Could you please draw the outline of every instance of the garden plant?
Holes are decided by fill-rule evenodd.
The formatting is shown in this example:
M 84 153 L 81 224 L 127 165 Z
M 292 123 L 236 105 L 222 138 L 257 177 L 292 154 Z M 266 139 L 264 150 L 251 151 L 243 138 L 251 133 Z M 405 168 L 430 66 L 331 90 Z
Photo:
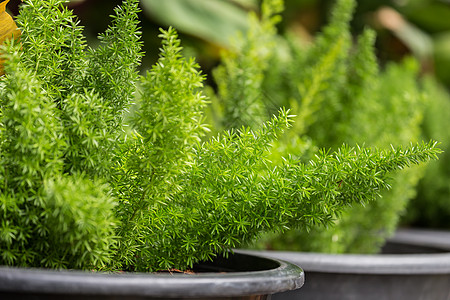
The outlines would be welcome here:
M 290 128 L 302 125 L 310 114 L 299 109 L 294 117 L 287 109 L 279 108 L 271 118 L 250 124 L 234 122 L 235 127 L 206 136 L 209 129 L 205 121 L 208 99 L 203 89 L 204 76 L 193 59 L 185 58 L 175 29 L 160 30 L 162 43 L 158 61 L 143 76 L 137 71 L 142 57 L 137 0 L 126 0 L 115 11 L 111 25 L 99 38 L 99 46 L 88 46 L 79 22 L 62 0 L 25 0 L 16 21 L 21 31 L 20 41 L 10 40 L 2 47 L 5 73 L 0 82 L 0 265 L 116 271 L 153 271 L 172 268 L 185 269 L 202 260 L 210 260 L 258 237 L 261 233 L 296 228 L 308 230 L 318 225 L 330 225 L 346 207 L 378 200 L 379 195 L 388 187 L 391 172 L 434 158 L 440 152 L 434 141 L 378 149 L 344 144 L 331 150 L 317 150 L 306 159 L 297 153 L 280 155 L 276 146 Z M 243 68 L 237 74 L 220 73 L 225 78 L 243 78 L 241 87 L 223 85 L 221 99 L 233 99 L 231 93 L 238 89 L 251 100 L 263 77 L 257 74 L 267 67 L 266 58 L 256 54 L 261 60 L 248 75 Z M 281 7 L 281 1 L 265 1 L 263 5 L 263 25 L 271 27 L 277 19 L 272 13 Z M 259 28 L 255 18 L 254 28 Z
M 406 145 L 424 138 L 443 138 L 443 134 L 435 135 L 430 133 L 443 131 L 429 128 L 427 134 L 423 129 L 426 123 L 442 124 L 445 112 L 438 113 L 435 108 L 448 102 L 445 92 L 439 90 L 433 78 L 420 78 L 418 63 L 411 57 L 399 63 L 389 63 L 380 69 L 375 52 L 375 32 L 366 28 L 354 42 L 349 27 L 357 1 L 349 0 L 338 0 L 333 8 L 330 21 L 310 44 L 306 44 L 291 33 L 278 34 L 275 26 L 282 8 L 282 1 L 271 1 L 272 5 L 262 9 L 262 18 L 253 22 L 247 35 L 237 43 L 234 50 L 227 53 L 215 73 L 219 91 L 218 97 L 213 98 L 213 114 L 221 121 L 216 125 L 227 129 L 236 128 L 243 125 L 252 127 L 268 118 L 280 106 L 289 107 L 296 116 L 293 126 L 276 142 L 271 155 L 271 161 L 280 161 L 283 156 L 289 154 L 306 163 L 322 148 L 338 150 L 343 143 L 352 146 L 363 145 L 372 147 L 385 148 L 391 145 Z M 268 235 L 256 245 L 263 248 L 342 253 L 373 253 L 378 251 L 388 237 L 393 234 L 410 199 L 416 195 L 417 184 L 424 172 L 424 166 L 393 173 L 389 190 L 383 191 L 379 200 L 345 209 L 333 226 L 316 226 L 310 230 L 296 229 L 282 234 L 274 233 Z M 429 114 L 442 117 L 437 119 Z M 445 182 L 445 175 L 441 181 Z
M 419 181 L 416 197 L 412 199 L 406 214 L 402 220 L 403 224 L 418 227 L 450 229 L 450 209 L 448 205 L 448 201 L 450 193 L 450 162 L 449 149 L 450 133 L 448 129 L 450 125 L 450 96 L 447 90 L 437 83 L 433 78 L 427 77 L 424 81 L 424 86 L 428 93 L 430 100 L 424 112 L 424 118 L 422 126 L 422 130 L 424 138 L 433 138 L 443 142 L 440 146 L 444 151 L 438 161 L 430 162 L 427 166 L 423 178 Z

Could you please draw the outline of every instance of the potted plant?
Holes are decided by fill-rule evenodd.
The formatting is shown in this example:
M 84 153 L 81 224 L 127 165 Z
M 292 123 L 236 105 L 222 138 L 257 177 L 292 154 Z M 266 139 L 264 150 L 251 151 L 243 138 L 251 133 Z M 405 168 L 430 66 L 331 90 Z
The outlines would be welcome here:
M 270 161 L 271 145 L 292 122 L 292 117 L 284 108 L 257 129 L 243 128 L 222 132 L 205 141 L 204 112 L 207 100 L 202 91 L 204 77 L 193 60 L 182 57 L 180 42 L 173 27 L 161 32 L 162 45 L 158 62 L 143 76 L 136 71 L 142 57 L 138 17 L 138 0 L 127 0 L 115 10 L 112 24 L 100 38 L 100 45 L 94 49 L 87 45 L 76 17 L 64 5 L 65 0 L 26 0 L 16 21 L 22 33 L 20 43 L 11 39 L 2 49 L 6 75 L 0 80 L 0 216 L 0 265 L 0 290 L 4 297 L 31 296 L 48 297 L 100 297 L 119 296 L 142 297 L 233 297 L 270 294 L 300 287 L 303 281 L 302 270 L 281 262 L 231 254 L 233 249 L 267 231 L 282 230 L 288 227 L 309 228 L 317 224 L 329 224 L 339 211 L 353 204 L 369 202 L 388 186 L 389 172 L 433 158 L 439 151 L 433 142 L 383 150 L 343 146 L 333 152 L 322 151 L 307 163 L 288 156 L 277 166 Z M 240 266 L 245 261 L 254 261 L 259 266 L 254 273 L 243 272 L 237 279 L 235 272 L 219 275 L 210 294 L 203 288 L 212 274 L 189 275 L 143 274 L 139 272 L 189 270 L 197 266 L 202 270 L 211 268 L 207 262 L 217 258 L 220 271 L 235 270 L 222 265 L 227 257 Z M 37 270 L 32 268 L 93 270 L 98 272 Z M 261 271 L 261 265 L 269 266 L 267 271 Z
M 351 144 L 362 143 L 373 146 L 387 147 L 389 143 L 402 144 L 423 138 L 422 121 L 426 110 L 432 107 L 443 109 L 439 104 L 446 101 L 436 90 L 435 84 L 431 78 L 424 80 L 418 77 L 418 64 L 411 58 L 399 63 L 390 63 L 383 69 L 379 68 L 374 49 L 375 35 L 372 30 L 364 30 L 357 43 L 353 43 L 349 28 L 355 1 L 337 1 L 330 24 L 325 27 L 312 44 L 305 47 L 294 38 L 277 35 L 274 27 L 263 31 L 266 35 L 259 35 L 252 31 L 238 46 L 236 53 L 226 55 L 224 62 L 216 72 L 219 90 L 215 105 L 215 115 L 219 116 L 219 125 L 232 127 L 242 125 L 253 126 L 256 120 L 264 119 L 268 111 L 280 105 L 290 105 L 292 110 L 297 116 L 294 125 L 277 142 L 272 153 L 272 161 L 287 153 L 295 155 L 301 160 L 308 160 L 321 147 L 337 148 L 344 143 Z M 423 173 L 423 168 L 413 168 L 394 174 L 391 189 L 382 193 L 382 199 L 361 206 L 356 205 L 344 211 L 332 226 L 319 226 L 280 233 L 272 233 L 255 246 L 272 250 L 265 252 L 250 252 L 286 260 L 303 266 L 308 276 L 305 286 L 297 292 L 288 292 L 273 297 L 304 297 L 314 299 L 349 299 L 367 297 L 368 293 L 375 299 L 390 297 L 401 300 L 400 293 L 407 299 L 413 294 L 435 299 L 448 294 L 448 279 L 450 275 L 450 263 L 448 254 L 373 256 L 394 232 L 409 199 L 414 198 L 416 185 Z M 253 84 L 253 94 L 243 88 L 247 80 Z M 254 76 L 239 72 L 241 66 L 254 72 Z M 444 252 L 448 250 L 430 245 L 432 252 Z M 266 60 L 258 60 L 261 56 L 251 56 L 258 51 L 265 54 Z M 428 288 L 434 282 L 432 294 Z M 309 251 L 322 253 L 306 253 L 297 251 Z M 263 20 L 258 26 L 266 26 Z M 403 292 L 407 286 L 410 293 Z
M 306 46 L 298 42 L 295 37 L 278 35 L 269 17 L 258 24 L 260 32 L 254 29 L 239 46 L 238 53 L 226 56 L 223 63 L 215 72 L 218 89 L 218 95 L 215 106 L 221 125 L 226 128 L 237 128 L 243 125 L 252 127 L 266 119 L 278 106 L 288 106 L 297 117 L 292 128 L 287 131 L 276 144 L 271 159 L 278 161 L 288 153 L 306 162 L 321 148 L 337 149 L 343 144 L 355 145 L 362 144 L 373 147 L 386 148 L 392 145 L 405 145 L 421 139 L 421 128 L 424 108 L 432 99 L 427 89 L 422 88 L 418 75 L 418 66 L 412 58 L 400 63 L 390 63 L 383 69 L 379 68 L 374 50 L 375 34 L 372 30 L 365 30 L 354 44 L 349 26 L 356 1 L 343 0 L 336 3 L 330 23 L 325 27 L 312 44 Z M 295 247 L 295 242 L 302 250 L 332 252 L 375 252 L 394 231 L 399 218 L 409 199 L 414 196 L 416 184 L 423 172 L 423 168 L 413 168 L 393 174 L 390 191 L 384 191 L 381 200 L 361 206 L 356 205 L 346 210 L 333 227 L 315 227 L 311 231 L 295 230 L 280 238 L 279 243 L 287 242 L 282 247 Z M 271 246 L 276 247 L 276 241 L 271 240 Z M 253 84 L 244 89 L 248 81 Z M 238 72 L 244 67 L 247 72 Z
M 410 226 L 420 228 L 450 230 L 450 210 L 447 204 L 450 194 L 450 183 L 449 178 L 450 174 L 449 163 L 449 146 L 450 134 L 447 129 L 450 124 L 450 95 L 446 89 L 438 84 L 431 78 L 426 78 L 424 83 L 430 96 L 430 101 L 426 107 L 422 129 L 424 138 L 433 137 L 443 142 L 440 148 L 445 149 L 438 162 L 431 162 L 427 165 L 423 178 L 419 181 L 417 195 L 412 200 L 402 221 L 402 226 Z

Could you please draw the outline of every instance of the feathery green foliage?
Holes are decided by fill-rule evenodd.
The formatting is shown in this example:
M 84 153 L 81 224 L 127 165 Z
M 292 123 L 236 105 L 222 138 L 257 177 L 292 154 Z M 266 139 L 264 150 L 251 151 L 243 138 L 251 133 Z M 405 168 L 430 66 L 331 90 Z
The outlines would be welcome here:
M 161 30 L 162 47 L 159 60 L 145 76 L 139 76 L 136 69 L 142 56 L 140 49 L 137 0 L 126 0 L 115 11 L 112 26 L 100 37 L 101 45 L 95 50 L 86 45 L 76 18 L 63 6 L 64 0 L 26 0 L 18 22 L 23 32 L 21 45 L 10 44 L 2 48 L 6 59 L 6 76 L 0 80 L 0 252 L 0 264 L 38 267 L 144 271 L 172 268 L 186 269 L 201 260 L 210 259 L 255 238 L 265 231 L 283 231 L 289 228 L 309 229 L 317 225 L 329 225 L 345 207 L 374 200 L 387 187 L 389 172 L 435 158 L 439 151 L 434 143 L 385 150 L 343 146 L 332 152 L 322 151 L 310 159 L 299 160 L 286 154 L 278 165 L 271 162 L 272 146 L 290 125 L 293 117 L 284 109 L 263 124 L 258 118 L 258 128 L 241 127 L 223 132 L 208 140 L 202 140 L 208 128 L 204 123 L 204 111 L 208 101 L 202 93 L 204 77 L 195 62 L 182 56 L 180 42 L 174 29 Z M 272 30 L 277 18 L 272 16 L 281 8 L 280 1 L 265 1 L 261 26 L 255 23 L 255 28 Z M 265 67 L 263 58 L 255 71 L 243 76 L 258 83 L 244 82 L 238 86 L 252 100 Z M 225 73 L 230 83 L 238 77 Z M 130 106 L 130 116 L 123 115 Z
M 114 203 L 108 193 L 106 188 L 93 181 L 66 177 L 62 174 L 64 162 L 63 155 L 67 145 L 59 118 L 54 118 L 57 111 L 56 105 L 48 95 L 39 80 L 25 66 L 21 59 L 22 54 L 17 46 L 13 46 L 8 49 L 14 52 L 7 56 L 8 64 L 5 69 L 8 74 L 1 92 L 2 100 L 1 130 L 0 134 L 1 146 L 0 166 L 1 198 L 0 204 L 1 212 L 0 247 L 2 254 L 0 261 L 3 264 L 25 266 L 38 266 L 56 268 L 88 268 L 105 265 L 109 259 L 109 250 L 114 238 Z
M 83 29 L 76 18 L 71 11 L 66 8 L 64 0 L 41 1 L 37 0 L 29 0 L 21 10 L 16 22 L 24 34 L 21 38 L 21 43 L 26 54 L 22 59 L 24 63 L 35 75 L 41 81 L 50 97 L 54 98 L 55 102 L 60 105 L 61 100 L 74 90 L 74 82 L 83 76 L 84 50 L 86 47 L 86 42 L 82 33 Z
M 137 68 L 140 64 L 141 59 L 143 55 L 141 51 L 142 43 L 140 40 L 141 35 L 137 13 L 139 10 L 138 5 L 138 1 L 126 1 L 122 6 L 118 6 L 114 12 L 112 23 L 106 31 L 99 36 L 100 46 L 94 49 L 89 49 L 87 56 L 88 65 L 80 87 L 89 87 L 101 96 L 106 106 L 110 107 L 114 113 L 114 126 L 111 127 L 116 130 L 120 130 L 122 125 L 122 114 L 134 97 L 135 89 L 135 83 L 138 79 L 138 72 Z
M 411 142 L 416 142 L 420 137 L 420 125 L 422 120 L 423 102 L 418 86 L 416 67 L 413 61 L 407 61 L 403 64 L 388 66 L 384 72 L 376 72 L 371 76 L 367 76 L 355 81 L 355 85 L 341 88 L 343 92 L 339 98 L 343 106 L 348 107 L 339 114 L 345 117 L 335 120 L 335 127 L 326 131 L 318 124 L 311 135 L 315 141 L 315 133 L 320 137 L 330 137 L 322 144 L 317 141 L 320 146 L 329 146 L 338 147 L 343 143 L 364 143 L 364 145 L 385 148 L 391 144 L 398 145 L 406 145 Z M 339 252 L 375 252 L 381 247 L 385 239 L 394 232 L 400 216 L 407 204 L 408 200 L 414 197 L 416 184 L 422 174 L 421 169 L 412 168 L 407 170 L 393 174 L 392 186 L 390 190 L 384 193 L 379 201 L 370 203 L 364 207 L 356 206 L 345 212 L 333 228 L 325 229 L 317 229 L 318 233 L 303 234 L 299 241 L 309 240 L 314 234 L 318 241 L 316 246 L 302 246 L 306 249 L 316 251 Z M 374 53 L 360 51 L 353 56 L 356 61 L 354 69 L 359 69 L 366 65 L 368 69 L 376 70 L 372 65 Z M 365 63 L 358 61 L 360 56 L 366 56 Z M 325 120 L 329 116 L 319 116 L 321 120 Z M 328 144 L 328 140 L 335 140 L 334 144 Z M 364 35 L 360 41 L 364 42 Z
M 311 45 L 305 46 L 295 42 L 291 37 L 287 37 L 287 58 L 272 56 L 277 67 L 267 69 L 262 87 L 268 98 L 278 100 L 280 105 L 290 104 L 292 113 L 297 115 L 292 129 L 287 131 L 275 144 L 272 161 L 278 161 L 288 153 L 303 161 L 310 159 L 318 149 L 325 148 L 339 149 L 342 144 L 387 148 L 392 144 L 405 146 L 421 139 L 421 124 L 426 101 L 422 95 L 416 63 L 411 59 L 399 64 L 390 64 L 383 70 L 379 69 L 374 49 L 375 35 L 372 30 L 366 28 L 353 46 L 349 25 L 356 2 L 351 0 L 339 0 L 333 9 L 330 21 Z M 383 193 L 380 200 L 361 206 L 357 205 L 343 212 L 333 227 L 314 227 L 308 232 L 301 230 L 287 233 L 280 237 L 269 241 L 271 248 L 335 252 L 376 252 L 383 243 L 386 237 L 393 233 L 409 199 L 414 198 L 416 185 L 422 174 L 423 170 L 418 167 L 394 173 L 390 191 Z
M 120 245 L 119 252 L 126 256 L 125 260 L 137 255 L 143 259 L 141 254 L 131 254 L 136 251 L 141 252 L 142 248 L 136 250 L 136 244 L 140 245 L 143 241 L 147 242 L 149 227 L 148 221 L 151 217 L 148 209 L 160 201 L 167 201 L 172 189 L 177 189 L 179 184 L 175 182 L 173 177 L 178 175 L 192 162 L 193 147 L 204 134 L 207 128 L 203 123 L 203 116 L 202 111 L 206 104 L 206 100 L 201 92 L 203 77 L 198 69 L 198 65 L 192 60 L 185 60 L 180 53 L 181 49 L 177 34 L 172 27 L 160 35 L 163 41 L 159 60 L 141 81 L 141 89 L 135 115 L 131 119 L 134 136 L 123 145 L 114 177 L 114 183 L 121 203 L 118 210 L 123 223 L 120 233 L 123 238 Z
M 249 22 L 250 24 L 248 32 L 245 36 L 237 36 L 235 43 L 235 50 L 226 52 L 222 56 L 222 64 L 214 71 L 214 75 L 218 88 L 218 95 L 212 99 L 218 102 L 215 113 L 222 129 L 240 128 L 242 126 L 256 127 L 268 119 L 267 113 L 262 100 L 261 92 L 264 73 L 269 67 L 268 63 L 273 53 L 276 46 L 275 33 L 276 35 L 276 24 L 281 20 L 279 14 L 283 8 L 283 0 L 278 0 L 274 1 L 263 1 L 260 20 L 254 13 L 250 13 Z
M 86 46 L 84 36 L 76 18 L 65 6 L 63 0 L 40 1 L 30 0 L 23 5 L 17 22 L 23 33 L 20 47 L 12 45 L 8 47 L 8 75 L 2 84 L 2 159 L 2 191 L 4 206 L 2 221 L 2 232 L 8 232 L 6 241 L 2 240 L 1 247 L 5 263 L 23 265 L 68 268 L 89 268 L 105 266 L 109 261 L 115 241 L 115 202 L 108 188 L 98 181 L 104 181 L 111 173 L 114 143 L 122 129 L 121 118 L 125 105 L 111 105 L 118 99 L 126 104 L 133 98 L 134 84 L 140 57 L 137 27 L 137 1 L 128 1 L 122 6 L 127 13 L 117 10 L 116 22 L 105 35 L 115 35 L 107 41 L 109 49 L 102 55 L 118 60 L 118 64 L 102 63 L 103 68 L 91 64 L 101 57 L 99 48 L 94 51 Z M 107 84 L 118 88 L 107 88 L 107 95 L 101 95 Z M 89 75 L 95 71 L 96 82 L 92 81 Z

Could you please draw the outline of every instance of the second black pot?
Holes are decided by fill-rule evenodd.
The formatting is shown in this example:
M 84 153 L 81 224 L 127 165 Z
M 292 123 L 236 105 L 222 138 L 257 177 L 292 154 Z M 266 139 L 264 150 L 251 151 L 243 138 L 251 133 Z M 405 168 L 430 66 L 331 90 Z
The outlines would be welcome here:
M 302 266 L 306 274 L 306 281 L 304 286 L 301 290 L 284 292 L 273 295 L 272 299 L 345 300 L 439 300 L 450 300 L 450 232 L 443 231 L 417 230 L 406 229 L 398 231 L 394 238 L 390 239 L 383 250 L 384 254 L 374 255 L 332 254 L 272 251 L 249 251 L 251 253 L 284 260 Z

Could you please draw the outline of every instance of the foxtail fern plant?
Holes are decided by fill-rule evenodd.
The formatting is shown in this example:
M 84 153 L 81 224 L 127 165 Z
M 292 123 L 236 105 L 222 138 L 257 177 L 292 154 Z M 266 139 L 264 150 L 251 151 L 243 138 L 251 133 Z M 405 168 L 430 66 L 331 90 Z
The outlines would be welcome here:
M 450 147 L 450 133 L 448 129 L 450 126 L 450 96 L 448 92 L 444 87 L 439 85 L 432 77 L 427 77 L 423 82 L 424 97 L 426 98 L 424 117 L 422 128 L 424 138 L 431 139 L 429 138 L 439 139 L 442 143 L 441 148 L 445 151 L 438 161 L 429 163 L 426 167 L 424 177 L 419 181 L 417 195 L 412 199 L 403 222 L 409 225 L 424 227 L 439 228 L 450 228 L 450 209 L 448 205 L 448 200 L 450 196 L 450 154 L 448 150 Z
M 322 31 L 311 46 L 305 47 L 288 39 L 290 58 L 284 61 L 284 65 L 273 70 L 268 69 L 266 78 L 284 78 L 288 83 L 267 81 L 263 87 L 269 96 L 281 93 L 292 99 L 291 104 L 292 110 L 297 116 L 295 124 L 278 142 L 278 156 L 284 156 L 287 150 L 301 159 L 308 158 L 319 148 L 339 149 L 343 143 L 350 145 L 362 145 L 381 148 L 403 145 L 418 141 L 421 137 L 421 124 L 427 100 L 424 96 L 418 76 L 417 64 L 411 58 L 397 64 L 390 63 L 383 71 L 379 69 L 374 50 L 375 35 L 372 30 L 366 29 L 353 45 L 349 29 L 349 25 L 356 2 L 352 0 L 338 0 L 333 10 L 330 22 Z M 279 249 L 306 250 L 328 252 L 376 252 L 387 237 L 393 233 L 409 199 L 414 198 L 416 185 L 423 172 L 419 167 L 394 173 L 390 191 L 382 193 L 382 199 L 360 206 L 355 206 L 345 211 L 333 227 L 317 227 L 308 232 L 298 230 L 270 240 L 270 247 Z
M 172 268 L 187 269 L 200 260 L 209 260 L 255 238 L 262 232 L 299 228 L 309 229 L 317 225 L 329 225 L 337 214 L 349 206 L 374 200 L 387 187 L 390 172 L 434 158 L 439 151 L 434 143 L 425 143 L 386 150 L 344 146 L 332 151 L 322 151 L 306 162 L 288 155 L 277 165 L 270 161 L 272 145 L 292 123 L 293 118 L 285 108 L 255 129 L 243 126 L 223 132 L 205 140 L 204 112 L 207 101 L 202 91 L 204 77 L 195 62 L 182 56 L 180 42 L 173 28 L 161 31 L 162 46 L 158 62 L 142 77 L 137 71 L 142 55 L 138 19 L 138 0 L 126 0 L 115 11 L 112 24 L 100 38 L 100 46 L 94 49 L 87 45 L 76 17 L 64 5 L 64 0 L 26 0 L 17 21 L 22 31 L 21 45 L 11 42 L 2 48 L 6 74 L 0 82 L 0 265 L 107 270 L 149 271 Z
M 276 48 L 276 25 L 281 19 L 279 14 L 283 9 L 283 0 L 276 0 L 272 1 L 263 1 L 261 9 L 261 16 L 259 19 L 256 14 L 252 12 L 249 16 L 249 29 L 245 36 L 241 35 L 237 36 L 234 41 L 234 48 L 222 54 L 222 64 L 214 70 L 214 77 L 218 87 L 218 94 L 213 98 L 215 111 L 215 118 L 219 125 L 219 129 L 225 129 L 238 128 L 242 126 L 257 127 L 264 121 L 269 120 L 261 91 L 265 72 L 269 67 L 269 61 Z

